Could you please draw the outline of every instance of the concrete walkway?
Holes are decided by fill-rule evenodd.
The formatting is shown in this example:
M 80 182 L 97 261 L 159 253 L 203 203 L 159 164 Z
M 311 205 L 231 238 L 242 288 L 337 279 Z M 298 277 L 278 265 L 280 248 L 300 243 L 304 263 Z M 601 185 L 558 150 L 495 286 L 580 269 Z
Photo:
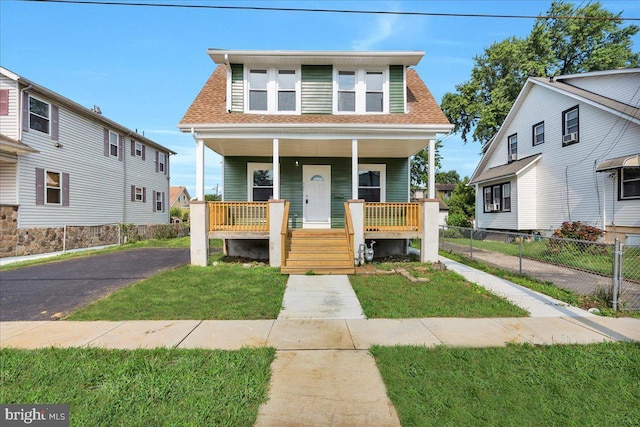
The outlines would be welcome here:
M 530 311 L 533 316 L 524 318 L 486 318 L 364 319 L 360 305 L 345 276 L 291 276 L 283 299 L 285 308 L 277 320 L 228 321 L 216 320 L 85 322 L 62 321 L 0 322 L 0 347 L 31 348 L 81 346 L 124 349 L 165 347 L 174 348 L 236 349 L 246 346 L 270 346 L 277 349 L 277 357 L 273 364 L 268 402 L 260 407 L 256 426 L 302 425 L 379 426 L 400 426 L 399 421 L 374 360 L 367 350 L 374 345 L 403 345 L 485 347 L 504 346 L 511 343 L 554 344 L 584 344 L 611 341 L 640 341 L 640 319 L 598 317 L 517 285 L 443 258 L 448 268 L 459 273 Z

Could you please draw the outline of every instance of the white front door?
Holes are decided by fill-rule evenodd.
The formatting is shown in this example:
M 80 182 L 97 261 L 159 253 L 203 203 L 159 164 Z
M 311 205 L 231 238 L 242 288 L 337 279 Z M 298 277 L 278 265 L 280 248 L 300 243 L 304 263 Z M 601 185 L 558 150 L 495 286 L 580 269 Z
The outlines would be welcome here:
M 303 227 L 308 228 L 331 228 L 331 165 L 303 165 Z

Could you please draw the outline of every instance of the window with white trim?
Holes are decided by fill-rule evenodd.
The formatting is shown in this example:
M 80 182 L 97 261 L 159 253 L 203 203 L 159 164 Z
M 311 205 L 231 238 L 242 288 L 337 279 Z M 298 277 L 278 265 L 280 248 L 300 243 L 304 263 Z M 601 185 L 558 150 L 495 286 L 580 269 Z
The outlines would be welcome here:
M 483 187 L 484 213 L 498 212 L 511 212 L 511 195 L 510 182 L 498 184 Z
M 109 131 L 109 152 L 111 156 L 113 156 L 118 157 L 119 155 L 119 136 L 116 132 Z
M 545 133 L 544 122 L 541 122 L 534 125 L 533 124 L 532 131 L 532 145 L 535 146 L 544 143 L 545 139 Z
M 142 157 L 142 153 L 143 149 L 142 147 L 142 143 L 138 142 L 135 142 L 135 156 L 140 157 Z
M 619 176 L 619 200 L 636 199 L 640 199 L 640 168 L 621 168 Z
M 158 153 L 158 170 L 159 172 L 163 172 L 165 171 L 166 163 L 166 158 L 164 153 Z
M 508 138 L 508 161 L 511 162 L 516 160 L 517 158 L 517 149 L 518 141 L 517 132 L 516 134 L 510 135 Z
M 358 164 L 358 198 L 370 202 L 385 202 L 386 198 L 385 189 L 386 185 L 386 165 L 382 164 Z
M 155 194 L 155 208 L 156 212 L 162 212 L 163 210 L 163 193 L 158 191 L 156 191 Z
M 61 175 L 59 172 L 45 171 L 45 204 L 50 204 L 61 205 Z
M 142 202 L 143 200 L 143 188 L 141 187 L 135 187 L 135 195 L 134 200 L 137 201 Z
M 360 69 L 356 70 L 350 70 L 335 70 L 334 75 L 334 96 L 333 109 L 334 113 L 342 114 L 349 113 L 361 114 L 368 113 L 387 113 L 389 101 L 389 78 L 387 69 L 369 70 Z
M 271 163 L 248 163 L 248 201 L 267 201 L 273 198 L 273 167 Z
M 294 68 L 251 68 L 247 70 L 246 79 L 246 95 L 245 112 L 276 114 L 295 114 L 300 113 L 301 93 L 300 88 L 301 86 L 299 69 Z
M 34 96 L 29 96 L 29 128 L 41 132 L 48 134 L 50 133 L 50 111 L 51 107 L 50 104 L 33 97 Z

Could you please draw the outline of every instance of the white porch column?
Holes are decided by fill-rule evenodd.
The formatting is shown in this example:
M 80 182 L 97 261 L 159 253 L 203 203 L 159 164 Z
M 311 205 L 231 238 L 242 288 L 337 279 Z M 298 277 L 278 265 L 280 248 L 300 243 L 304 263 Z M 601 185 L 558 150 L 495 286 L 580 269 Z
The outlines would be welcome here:
M 420 256 L 420 263 L 434 262 L 438 262 L 439 238 L 438 227 L 439 205 L 439 201 L 436 199 L 429 198 L 431 199 L 423 199 L 420 201 L 422 205 L 422 230 Z
M 280 175 L 279 152 L 279 139 L 275 138 L 273 140 L 273 200 L 280 200 Z
M 269 261 L 270 267 L 281 267 L 283 262 L 282 257 L 282 227 L 284 212 L 285 201 L 283 200 L 272 199 L 268 201 L 269 215 Z
M 358 139 L 352 139 L 352 194 L 351 199 L 356 200 L 358 199 L 358 187 L 359 183 L 358 162 Z
M 196 156 L 196 199 L 199 201 L 204 201 L 204 164 L 205 160 L 204 143 L 203 139 L 197 139 Z
M 192 201 L 190 204 L 190 254 L 191 264 L 199 266 L 207 266 L 209 250 L 209 240 L 208 236 L 209 226 L 209 216 L 208 203 L 204 201 Z
M 428 198 L 431 199 L 435 198 L 435 140 L 429 140 L 428 149 L 429 154 L 428 171 Z

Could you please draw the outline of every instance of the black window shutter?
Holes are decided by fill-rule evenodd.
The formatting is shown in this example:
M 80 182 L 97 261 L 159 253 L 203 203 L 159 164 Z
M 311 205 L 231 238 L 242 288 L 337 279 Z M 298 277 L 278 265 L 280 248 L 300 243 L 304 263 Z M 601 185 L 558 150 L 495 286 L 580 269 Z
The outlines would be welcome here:
M 155 212 L 156 210 L 156 191 L 152 191 L 152 212 Z
M 165 192 L 162 192 L 162 211 L 164 214 L 165 210 Z
M 123 160 L 124 140 L 124 136 L 123 135 L 119 135 L 118 152 L 118 160 L 121 161 Z
M 164 174 L 168 176 L 169 172 L 169 157 L 168 152 L 165 156 L 165 167 Z
M 136 152 L 135 154 L 135 146 L 136 144 L 134 140 L 129 141 L 131 142 L 131 156 L 135 156 Z
M 142 191 L 143 193 L 143 203 L 146 203 L 146 187 L 143 187 Z
M 69 194 L 70 193 L 69 188 L 69 174 L 67 173 L 63 173 L 61 174 L 62 182 L 62 206 L 68 206 L 70 205 Z
M 36 205 L 44 205 L 44 168 L 36 168 L 36 174 L 35 178 L 36 182 Z
M 135 200 L 135 186 L 133 185 L 131 185 L 131 201 L 134 202 Z
M 106 128 L 104 128 L 104 156 L 109 157 L 110 152 L 109 151 L 109 130 Z
M 25 131 L 25 132 L 29 130 L 29 95 L 27 92 L 23 92 L 22 103 L 22 130 Z
M 142 144 L 142 159 L 144 162 L 145 158 L 145 146 L 146 145 Z
M 56 105 L 52 105 L 51 108 L 51 139 L 55 141 L 59 141 L 59 107 Z
M 155 153 L 155 169 L 157 173 L 159 170 L 159 153 L 157 150 Z

